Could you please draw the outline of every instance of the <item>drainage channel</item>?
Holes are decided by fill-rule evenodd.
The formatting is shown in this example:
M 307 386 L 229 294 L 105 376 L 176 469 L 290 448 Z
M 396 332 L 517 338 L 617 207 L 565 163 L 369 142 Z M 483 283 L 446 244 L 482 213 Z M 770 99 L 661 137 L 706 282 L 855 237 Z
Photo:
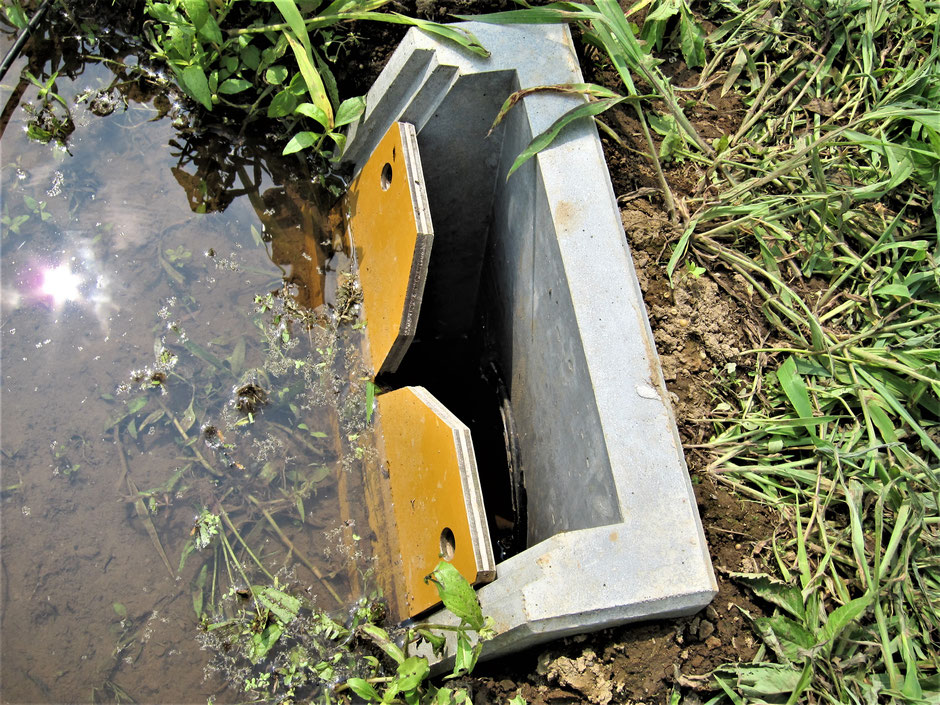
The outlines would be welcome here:
M 566 26 L 503 27 L 466 23 L 492 54 L 488 59 L 471 56 L 412 28 L 367 96 L 367 111 L 352 131 L 345 155 L 359 171 L 348 202 L 348 228 L 359 264 L 378 399 L 378 423 L 386 436 L 382 459 L 371 475 L 390 484 L 382 510 L 403 556 L 395 589 L 403 617 L 435 610 L 435 596 L 422 591 L 423 578 L 443 555 L 477 586 L 483 612 L 494 619 L 497 637 L 485 645 L 485 659 L 563 636 L 640 620 L 692 614 L 707 605 L 718 591 L 650 329 L 594 123 L 572 124 L 561 140 L 507 178 L 509 167 L 527 143 L 576 103 L 576 97 L 539 94 L 526 97 L 491 136 L 486 133 L 505 96 L 523 87 L 583 81 Z M 357 189 L 385 193 L 408 186 L 405 211 L 359 213 Z M 379 294 L 390 303 L 385 313 L 369 303 Z M 456 623 L 454 616 L 436 612 L 433 622 Z M 408 239 L 396 231 L 398 222 L 408 222 Z M 418 456 L 398 456 L 400 448 L 420 450 Z M 396 281 L 391 296 L 385 279 Z

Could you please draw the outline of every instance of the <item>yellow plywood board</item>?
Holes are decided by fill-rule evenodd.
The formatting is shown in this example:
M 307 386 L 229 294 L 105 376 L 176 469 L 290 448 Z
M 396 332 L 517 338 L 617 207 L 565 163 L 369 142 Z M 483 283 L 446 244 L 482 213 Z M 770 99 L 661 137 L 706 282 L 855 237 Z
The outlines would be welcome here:
M 357 262 L 372 365 L 376 374 L 396 371 L 414 336 L 425 282 L 433 235 L 414 127 L 407 123 L 395 123 L 388 131 L 351 185 L 346 198 L 347 227 Z
M 470 583 L 488 582 L 495 578 L 495 564 L 487 526 L 469 429 L 423 387 L 406 387 L 378 396 L 378 419 L 384 446 L 383 453 L 402 564 L 399 591 L 408 616 L 414 616 L 438 604 L 439 598 L 436 588 L 423 580 L 443 557 L 449 560 Z

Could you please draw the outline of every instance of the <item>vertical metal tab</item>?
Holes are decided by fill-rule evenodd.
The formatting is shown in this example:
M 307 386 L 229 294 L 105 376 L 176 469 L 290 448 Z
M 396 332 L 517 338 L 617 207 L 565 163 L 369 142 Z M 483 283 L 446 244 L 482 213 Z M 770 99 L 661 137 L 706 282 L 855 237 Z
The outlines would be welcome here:
M 351 245 L 357 259 L 359 277 L 363 294 L 363 310 L 367 328 L 371 359 L 375 373 L 395 372 L 414 336 L 424 290 L 433 235 L 414 127 L 407 123 L 394 123 L 351 185 L 344 202 Z

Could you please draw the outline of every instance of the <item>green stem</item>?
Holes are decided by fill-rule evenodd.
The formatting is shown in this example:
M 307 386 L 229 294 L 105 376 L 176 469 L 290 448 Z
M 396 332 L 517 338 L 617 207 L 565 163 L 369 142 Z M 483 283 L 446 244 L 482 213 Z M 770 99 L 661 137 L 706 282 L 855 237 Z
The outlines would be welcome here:
M 274 577 L 269 573 L 244 540 L 223 508 L 220 507 L 219 510 L 222 517 L 240 543 L 254 562 L 267 577 L 273 581 Z

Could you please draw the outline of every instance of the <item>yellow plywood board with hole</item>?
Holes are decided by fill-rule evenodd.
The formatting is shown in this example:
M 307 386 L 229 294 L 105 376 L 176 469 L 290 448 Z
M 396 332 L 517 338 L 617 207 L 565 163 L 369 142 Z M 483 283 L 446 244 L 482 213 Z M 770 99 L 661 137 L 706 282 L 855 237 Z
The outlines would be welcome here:
M 402 563 L 399 592 L 408 616 L 414 616 L 440 603 L 435 585 L 423 581 L 443 556 L 448 559 L 470 583 L 489 582 L 495 578 L 495 566 L 469 429 L 423 387 L 406 387 L 378 396 L 378 422 L 383 440 L 383 455 Z
M 433 235 L 414 127 L 407 123 L 395 123 L 388 131 L 351 185 L 345 200 L 348 233 L 357 262 L 372 365 L 376 374 L 395 371 L 414 337 L 427 271 Z

